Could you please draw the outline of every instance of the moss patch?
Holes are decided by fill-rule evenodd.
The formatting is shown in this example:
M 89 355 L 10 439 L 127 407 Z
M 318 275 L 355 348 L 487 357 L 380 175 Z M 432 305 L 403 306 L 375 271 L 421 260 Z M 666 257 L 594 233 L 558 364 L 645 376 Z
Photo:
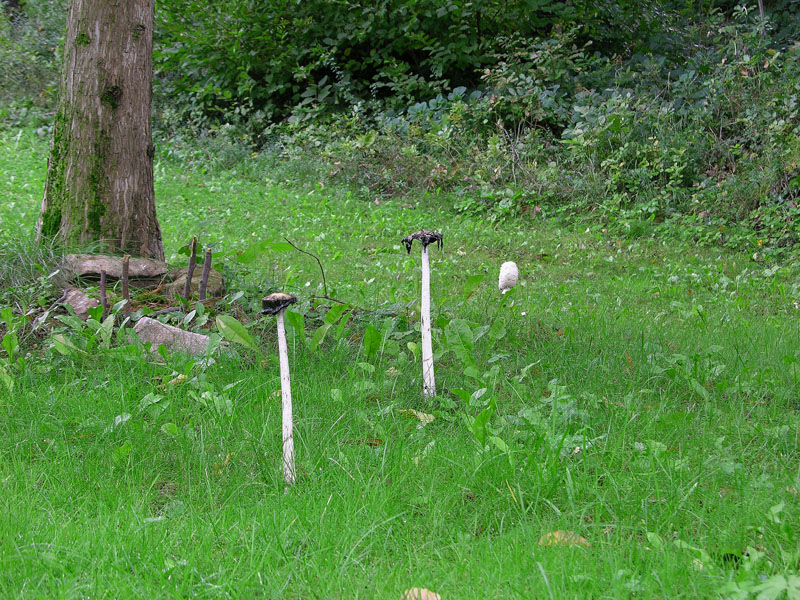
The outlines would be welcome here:
M 54 124 L 54 136 L 49 159 L 49 165 L 45 191 L 45 196 L 47 200 L 47 207 L 42 216 L 41 235 L 46 238 L 52 238 L 58 235 L 61 224 L 65 190 L 65 173 L 67 142 L 64 135 L 68 130 L 63 107 L 56 116 Z
M 112 110 L 116 110 L 118 108 L 120 99 L 122 94 L 122 89 L 118 86 L 114 85 L 106 88 L 100 96 L 101 102 L 109 106 Z
M 76 38 L 76 45 L 81 46 L 87 46 L 90 42 L 91 41 L 89 35 L 84 32 L 80 32 Z

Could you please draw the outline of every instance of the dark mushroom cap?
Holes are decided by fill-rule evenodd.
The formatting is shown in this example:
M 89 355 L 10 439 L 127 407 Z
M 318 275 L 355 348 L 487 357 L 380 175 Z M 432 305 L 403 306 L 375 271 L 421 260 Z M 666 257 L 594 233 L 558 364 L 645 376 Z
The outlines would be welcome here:
M 288 307 L 288 306 L 297 302 L 297 298 L 295 296 L 285 293 L 277 292 L 262 298 L 262 308 L 261 313 L 267 315 L 273 315 L 278 313 Z
M 418 240 L 422 243 L 424 248 L 430 244 L 435 242 L 440 250 L 443 248 L 443 235 L 439 232 L 423 229 L 407 236 L 402 239 L 401 241 L 405 246 L 409 254 L 414 240 Z

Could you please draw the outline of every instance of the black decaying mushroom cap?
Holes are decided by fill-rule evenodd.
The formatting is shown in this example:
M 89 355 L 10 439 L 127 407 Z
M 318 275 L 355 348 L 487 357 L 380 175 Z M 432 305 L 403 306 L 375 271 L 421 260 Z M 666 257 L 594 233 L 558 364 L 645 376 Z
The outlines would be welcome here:
M 278 292 L 262 298 L 262 308 L 261 313 L 267 315 L 273 315 L 278 313 L 288 307 L 288 306 L 297 302 L 297 298 L 289 294 Z
M 419 240 L 425 248 L 430 244 L 435 242 L 440 250 L 443 248 L 443 235 L 439 232 L 423 229 L 407 236 L 400 241 L 405 245 L 408 253 L 410 253 L 412 244 L 414 240 Z

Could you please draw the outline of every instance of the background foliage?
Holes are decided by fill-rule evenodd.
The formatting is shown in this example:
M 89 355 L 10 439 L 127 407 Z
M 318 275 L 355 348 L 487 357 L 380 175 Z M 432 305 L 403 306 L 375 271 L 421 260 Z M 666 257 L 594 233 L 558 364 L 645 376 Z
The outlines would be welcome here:
M 382 0 L 374 3 L 310 1 L 165 0 L 157 4 L 155 73 L 156 127 L 162 153 L 184 160 L 238 162 L 258 151 L 276 160 L 315 164 L 314 171 L 350 183 L 363 195 L 385 197 L 427 192 L 467 213 L 484 214 L 488 219 L 525 218 L 587 219 L 635 236 L 655 234 L 748 249 L 762 256 L 787 256 L 800 240 L 798 102 L 800 88 L 797 1 L 767 2 L 763 20 L 755 3 L 699 1 L 598 2 Z M 52 109 L 65 0 L 23 3 L 20 11 L 5 11 L 0 48 L 6 67 L 0 75 L 0 110 L 6 124 L 28 119 L 32 110 Z

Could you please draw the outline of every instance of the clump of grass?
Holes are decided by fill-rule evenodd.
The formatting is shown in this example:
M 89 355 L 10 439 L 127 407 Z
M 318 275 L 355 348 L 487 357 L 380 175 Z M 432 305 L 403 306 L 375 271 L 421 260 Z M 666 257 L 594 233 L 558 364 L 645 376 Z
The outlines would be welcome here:
M 20 314 L 24 314 L 32 307 L 41 307 L 52 301 L 54 295 L 63 282 L 59 267 L 64 252 L 63 248 L 52 242 L 37 242 L 31 236 L 20 238 L 0 238 L 0 306 L 11 306 Z

